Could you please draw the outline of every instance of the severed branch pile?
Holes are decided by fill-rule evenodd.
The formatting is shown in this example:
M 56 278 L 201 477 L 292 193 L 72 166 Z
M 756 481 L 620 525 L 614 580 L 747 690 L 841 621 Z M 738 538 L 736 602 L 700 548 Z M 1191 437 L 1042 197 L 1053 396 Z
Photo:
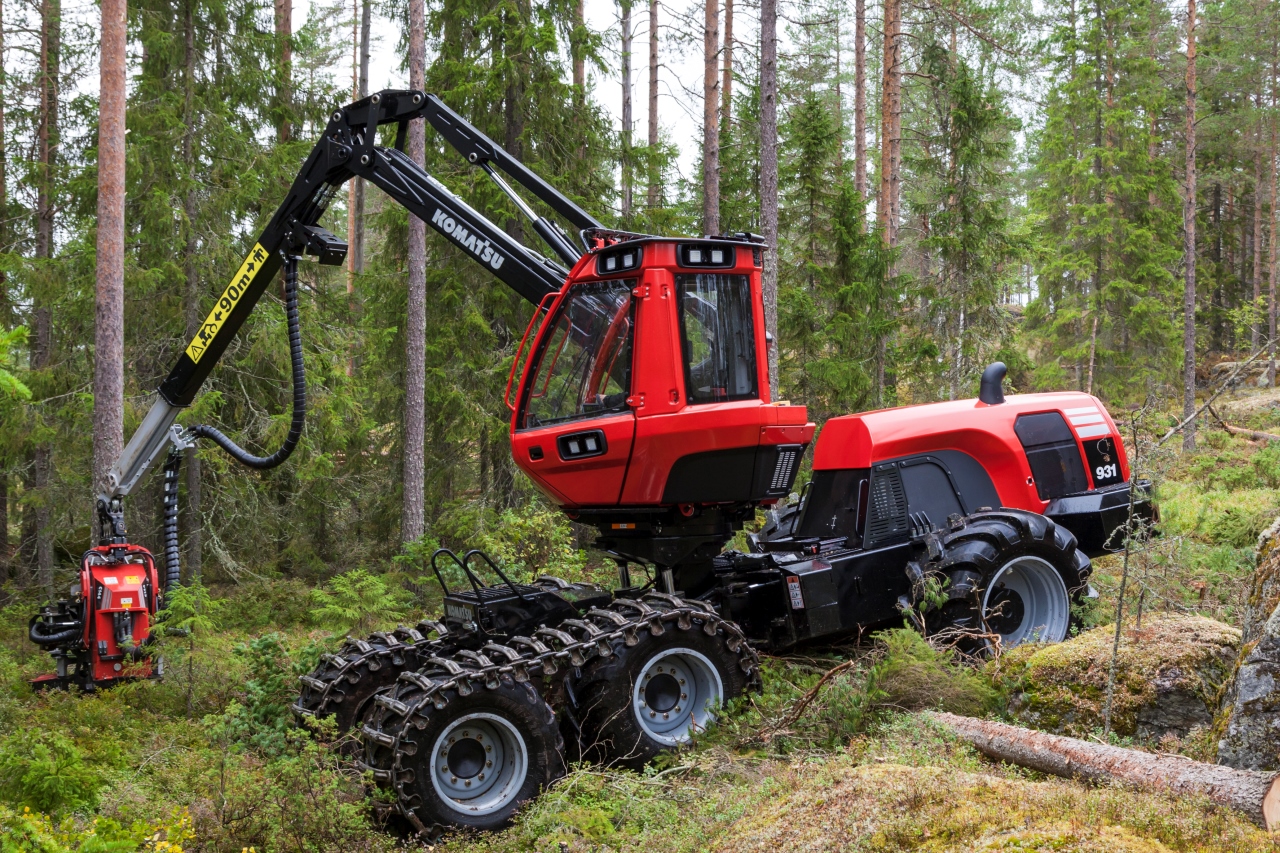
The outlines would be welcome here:
M 1277 774 L 1237 769 L 1195 761 L 1178 756 L 1148 753 L 1066 737 L 1050 735 L 1000 723 L 943 713 L 929 713 L 929 717 L 972 744 L 988 757 L 1058 776 L 1095 781 L 1121 781 L 1149 789 L 1179 794 L 1202 795 L 1215 802 L 1241 812 L 1268 831 L 1280 830 L 1280 778 Z

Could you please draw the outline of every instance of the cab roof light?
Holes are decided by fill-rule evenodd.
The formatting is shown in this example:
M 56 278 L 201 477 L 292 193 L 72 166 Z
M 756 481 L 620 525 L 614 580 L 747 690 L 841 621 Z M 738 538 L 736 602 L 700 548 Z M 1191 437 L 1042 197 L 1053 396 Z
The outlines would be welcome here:
M 679 258 L 681 266 L 690 267 L 731 267 L 735 265 L 736 259 L 736 252 L 734 247 L 714 244 L 681 244 L 678 249 Z
M 642 249 L 638 247 L 630 247 L 599 254 L 597 260 L 597 275 L 609 275 L 632 270 L 640 266 L 642 259 Z

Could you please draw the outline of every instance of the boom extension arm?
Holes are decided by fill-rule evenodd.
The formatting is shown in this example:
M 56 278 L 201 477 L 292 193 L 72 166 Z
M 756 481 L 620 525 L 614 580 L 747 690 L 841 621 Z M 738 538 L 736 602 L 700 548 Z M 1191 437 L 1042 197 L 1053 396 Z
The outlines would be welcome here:
M 496 165 L 579 228 L 599 227 L 599 223 L 433 96 L 413 90 L 388 90 L 371 95 L 333 113 L 321 139 L 306 158 L 286 197 L 158 391 L 158 397 L 109 474 L 108 490 L 99 497 L 100 514 L 123 532 L 119 517 L 119 499 L 127 495 L 168 445 L 185 446 L 181 429 L 174 423 L 180 410 L 189 405 L 281 266 L 285 256 L 314 255 L 323 264 L 340 265 L 347 254 L 346 243 L 317 224 L 343 183 L 356 175 L 365 178 L 465 252 L 533 305 L 561 287 L 568 273 L 562 266 L 523 245 L 466 203 L 404 154 L 403 148 L 409 121 L 424 117 L 470 162 L 486 171 L 532 222 L 535 229 L 567 264 L 582 256 L 557 224 L 536 214 L 491 168 Z M 398 124 L 395 148 L 376 145 L 379 126 Z

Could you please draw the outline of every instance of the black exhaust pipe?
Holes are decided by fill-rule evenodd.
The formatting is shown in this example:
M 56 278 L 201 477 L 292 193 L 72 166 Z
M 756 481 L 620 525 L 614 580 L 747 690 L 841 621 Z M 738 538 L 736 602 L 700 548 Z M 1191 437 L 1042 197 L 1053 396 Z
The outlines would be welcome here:
M 1002 362 L 996 362 L 989 365 L 982 374 L 980 387 L 979 400 L 988 405 L 999 405 L 1005 402 L 1002 387 L 1003 380 L 1007 374 L 1006 365 Z

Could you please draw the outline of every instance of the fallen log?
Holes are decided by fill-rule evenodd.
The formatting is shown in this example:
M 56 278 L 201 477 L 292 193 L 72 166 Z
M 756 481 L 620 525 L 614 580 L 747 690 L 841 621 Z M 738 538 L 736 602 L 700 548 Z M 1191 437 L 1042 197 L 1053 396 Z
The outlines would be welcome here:
M 1184 795 L 1197 794 L 1238 811 L 1269 831 L 1280 830 L 1280 776 L 1274 773 L 1235 769 L 1165 754 L 1154 754 L 1060 736 L 1051 735 L 1001 723 L 942 713 L 928 713 L 930 717 L 973 745 L 988 757 L 1061 777 L 1101 782 L 1122 781 L 1148 789 Z
M 1214 417 L 1222 428 L 1226 431 L 1231 434 L 1243 436 L 1255 441 L 1271 441 L 1280 442 L 1280 435 L 1239 427 L 1226 423 L 1210 405 L 1207 409 Z

